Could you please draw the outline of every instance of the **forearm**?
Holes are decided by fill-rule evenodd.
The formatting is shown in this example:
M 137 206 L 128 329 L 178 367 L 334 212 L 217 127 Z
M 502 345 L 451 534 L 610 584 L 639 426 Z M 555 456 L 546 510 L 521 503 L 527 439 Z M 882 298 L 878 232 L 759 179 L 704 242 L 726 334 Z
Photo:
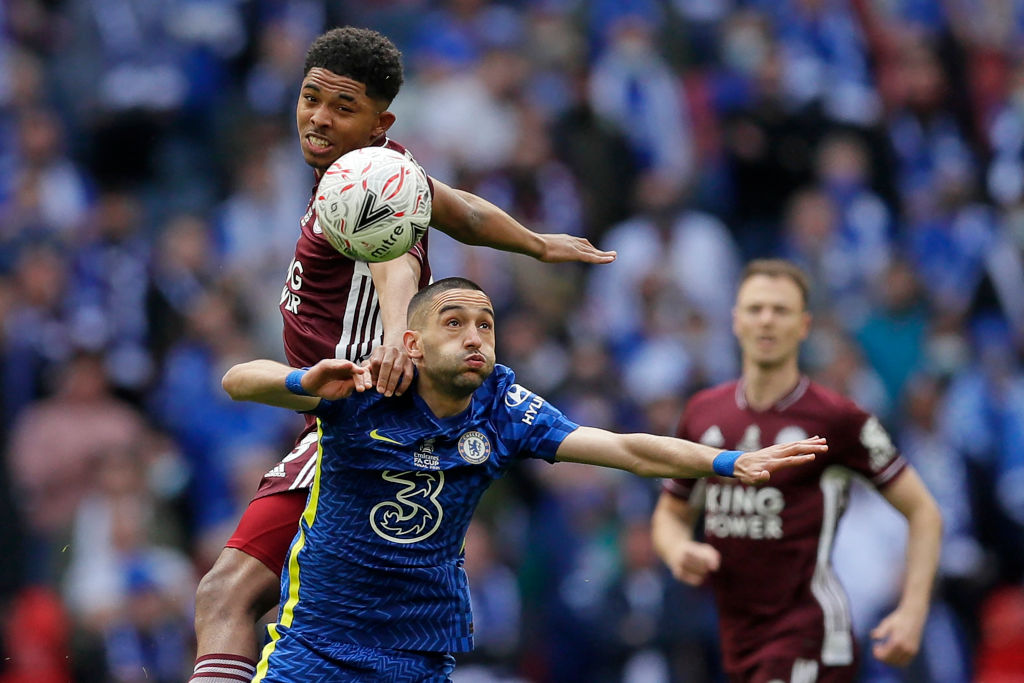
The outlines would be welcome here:
M 667 564 L 671 564 L 679 545 L 693 541 L 693 519 L 685 511 L 689 510 L 690 505 L 663 491 L 652 515 L 651 524 L 652 544 L 659 557 Z
M 695 478 L 713 475 L 713 460 L 722 450 L 686 440 L 640 433 L 622 435 L 630 459 L 634 464 L 630 471 L 644 477 L 681 478 Z
M 908 536 L 906 552 L 906 569 L 900 608 L 909 608 L 925 613 L 930 602 L 933 584 L 939 561 L 942 527 L 941 515 L 934 503 L 920 506 L 908 516 Z
M 500 250 L 523 254 L 536 258 L 542 258 L 544 247 L 543 238 L 520 223 L 500 208 L 482 198 L 470 193 L 452 188 L 452 191 L 463 204 L 455 220 L 441 220 L 431 224 L 459 241 L 473 246 L 485 246 Z
M 619 434 L 596 428 L 581 426 L 564 440 L 557 453 L 558 460 L 584 463 L 620 469 L 645 477 L 690 478 L 706 476 L 713 473 L 712 463 L 719 450 L 684 440 L 642 433 L 630 434 Z
M 285 384 L 286 378 L 293 368 L 271 360 L 255 360 L 233 366 L 223 377 L 222 386 L 232 399 L 238 401 L 249 401 L 296 410 L 309 410 L 315 407 L 321 399 L 315 397 L 300 396 L 289 391 Z
M 402 346 L 402 336 L 407 328 L 407 310 L 409 302 L 419 289 L 420 265 L 415 256 L 408 254 L 390 261 L 369 264 L 371 274 L 377 294 L 383 328 L 383 344 L 397 346 Z

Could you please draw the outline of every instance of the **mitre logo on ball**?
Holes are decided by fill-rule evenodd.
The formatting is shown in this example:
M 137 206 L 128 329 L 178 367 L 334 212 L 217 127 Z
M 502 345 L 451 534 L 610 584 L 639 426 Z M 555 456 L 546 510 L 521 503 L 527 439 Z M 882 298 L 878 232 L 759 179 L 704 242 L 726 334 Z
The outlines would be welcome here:
M 314 203 L 319 223 L 324 235 L 336 250 L 355 260 L 374 262 L 391 260 L 408 252 L 424 234 L 429 224 L 431 213 L 431 197 L 425 172 L 411 157 L 386 147 L 367 147 L 355 150 L 340 157 L 326 170 L 318 186 Z

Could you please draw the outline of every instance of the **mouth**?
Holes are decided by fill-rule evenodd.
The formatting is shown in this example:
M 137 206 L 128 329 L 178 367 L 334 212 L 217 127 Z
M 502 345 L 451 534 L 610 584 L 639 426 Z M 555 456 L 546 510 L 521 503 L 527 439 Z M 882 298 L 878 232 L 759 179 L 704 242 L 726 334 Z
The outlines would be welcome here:
M 474 354 L 466 357 L 465 361 L 468 366 L 474 369 L 479 369 L 485 367 L 487 362 L 486 359 L 483 355 L 479 354 Z
M 319 155 L 330 152 L 334 146 L 332 141 L 315 133 L 307 133 L 303 138 L 307 149 L 314 154 Z

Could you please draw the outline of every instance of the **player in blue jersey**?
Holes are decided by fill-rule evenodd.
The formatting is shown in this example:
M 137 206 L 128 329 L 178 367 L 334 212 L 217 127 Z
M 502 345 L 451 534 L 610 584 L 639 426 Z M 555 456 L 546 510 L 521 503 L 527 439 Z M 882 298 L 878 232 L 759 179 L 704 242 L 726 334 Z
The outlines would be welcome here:
M 824 439 L 813 438 L 747 453 L 724 451 L 684 440 L 645 434 L 618 434 L 573 423 L 553 406 L 517 383 L 512 369 L 494 363 L 494 307 L 479 286 L 462 278 L 446 278 L 423 289 L 410 300 L 404 347 L 418 370 L 410 392 L 390 397 L 371 390 L 375 381 L 370 370 L 341 359 L 322 360 L 307 371 L 263 359 L 235 366 L 224 376 L 223 387 L 235 400 L 250 400 L 312 413 L 317 417 L 321 451 L 313 486 L 283 573 L 280 609 L 253 681 L 340 680 L 447 680 L 454 667 L 454 653 L 472 650 L 472 622 L 462 546 L 470 519 L 483 492 L 515 462 L 524 458 L 585 463 L 622 469 L 647 477 L 734 476 L 746 483 L 764 483 L 777 468 L 808 462 L 827 449 Z
M 378 390 L 385 393 L 404 393 L 414 373 L 401 345 L 407 305 L 412 295 L 431 279 L 426 236 L 407 254 L 390 262 L 368 264 L 344 258 L 323 238 L 311 195 L 301 225 L 280 301 L 285 356 L 295 366 L 308 366 L 325 357 L 341 357 L 379 364 Z M 198 586 L 195 603 L 196 663 L 191 683 L 230 683 L 251 677 L 257 652 L 253 624 L 276 603 L 283 565 L 311 484 L 317 445 L 312 417 L 290 452 L 266 473 L 226 546 Z M 402 55 L 388 38 L 367 28 L 346 27 L 331 29 L 314 40 L 307 53 L 295 108 L 296 126 L 303 158 L 313 170 L 313 182 L 344 153 L 370 145 L 411 153 L 387 135 L 396 118 L 390 107 L 403 81 Z M 566 234 L 537 234 L 498 207 L 480 197 L 428 177 L 432 190 L 431 228 L 440 229 L 461 242 L 525 254 L 545 262 L 608 263 L 616 254 L 598 250 L 586 239 Z

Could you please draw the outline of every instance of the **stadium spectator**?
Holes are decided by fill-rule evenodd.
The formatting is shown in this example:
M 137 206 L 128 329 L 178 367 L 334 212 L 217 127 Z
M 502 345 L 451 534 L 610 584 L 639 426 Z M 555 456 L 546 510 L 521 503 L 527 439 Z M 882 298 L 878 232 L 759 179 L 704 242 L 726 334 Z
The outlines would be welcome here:
M 58 559 L 79 504 L 88 489 L 97 456 L 108 449 L 129 449 L 145 436 L 145 421 L 135 407 L 113 395 L 101 357 L 84 351 L 74 356 L 61 369 L 53 396 L 28 405 L 20 415 L 11 434 L 8 449 L 12 479 L 23 506 L 25 522 L 31 539 L 30 574 L 41 577 L 57 578 Z M 46 442 L 45 448 L 39 445 L 44 434 Z

